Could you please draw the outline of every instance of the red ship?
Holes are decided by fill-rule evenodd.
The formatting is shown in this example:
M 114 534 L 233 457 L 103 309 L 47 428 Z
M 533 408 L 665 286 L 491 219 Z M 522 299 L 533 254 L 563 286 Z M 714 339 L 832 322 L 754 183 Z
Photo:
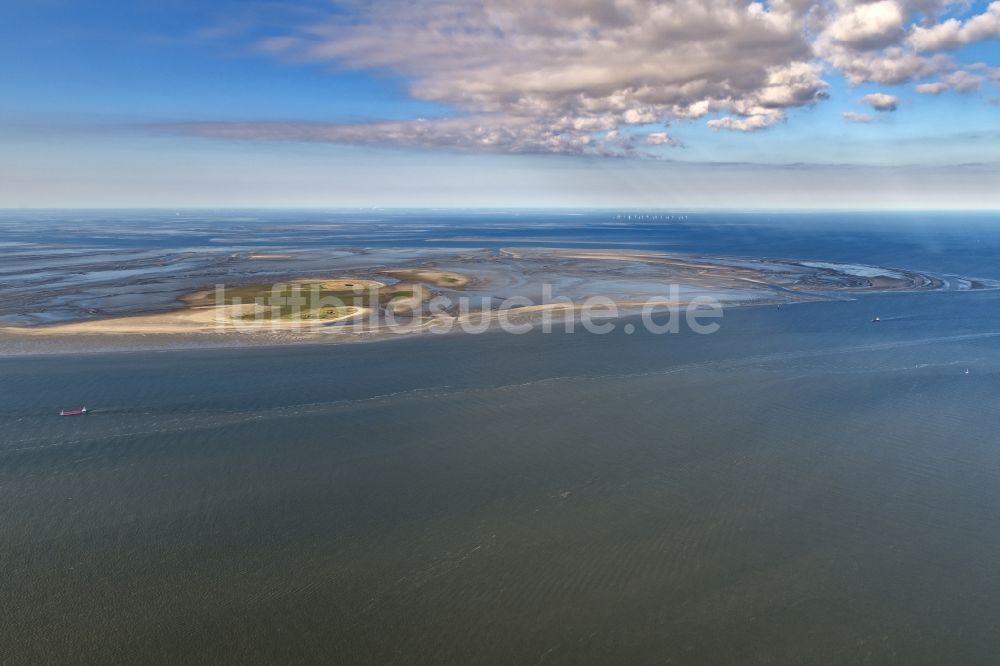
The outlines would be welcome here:
M 85 415 L 88 411 L 86 407 L 81 407 L 83 408 L 72 410 L 61 410 L 59 414 L 61 416 L 66 416 Z

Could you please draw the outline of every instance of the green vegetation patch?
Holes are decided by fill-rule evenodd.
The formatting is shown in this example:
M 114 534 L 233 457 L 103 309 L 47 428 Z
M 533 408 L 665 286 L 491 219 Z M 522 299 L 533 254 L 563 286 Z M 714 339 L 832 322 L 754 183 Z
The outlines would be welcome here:
M 274 319 L 289 320 L 326 320 L 339 318 L 351 314 L 356 308 L 384 305 L 393 300 L 413 298 L 416 293 L 413 289 L 399 288 L 403 285 L 385 287 L 381 289 L 327 289 L 322 286 L 328 281 L 318 281 L 278 283 L 274 285 L 246 285 L 226 288 L 222 300 L 226 306 L 255 304 L 259 306 L 257 312 L 244 314 L 240 318 L 246 320 L 270 320 Z

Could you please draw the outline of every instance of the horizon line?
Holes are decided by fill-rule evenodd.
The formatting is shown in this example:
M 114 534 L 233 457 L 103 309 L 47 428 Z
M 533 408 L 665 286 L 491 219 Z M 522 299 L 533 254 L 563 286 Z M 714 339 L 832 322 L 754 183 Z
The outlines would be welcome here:
M 157 212 L 277 211 L 352 212 L 461 212 L 465 211 L 502 212 L 609 212 L 632 213 L 680 213 L 725 212 L 809 213 L 892 212 L 929 212 L 1000 213 L 1000 208 L 934 208 L 916 207 L 912 208 L 884 207 L 805 208 L 797 207 L 680 207 L 674 208 L 648 207 L 590 206 L 583 207 L 563 206 L 472 206 L 454 207 L 432 206 L 230 206 L 22 206 L 8 207 L 0 206 L 0 212 L 43 211 L 153 211 Z

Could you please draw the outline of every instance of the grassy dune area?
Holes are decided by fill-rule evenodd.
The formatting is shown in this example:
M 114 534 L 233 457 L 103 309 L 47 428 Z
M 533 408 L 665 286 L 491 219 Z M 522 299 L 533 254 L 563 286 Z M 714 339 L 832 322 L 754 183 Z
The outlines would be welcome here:
M 221 304 L 216 302 L 217 292 L 203 292 L 191 305 L 257 305 L 256 311 L 244 313 L 240 318 L 246 320 L 303 320 L 322 321 L 342 318 L 366 307 L 382 306 L 423 296 L 423 292 L 418 285 L 402 283 L 389 286 L 370 280 L 300 280 L 286 283 L 245 285 L 225 289 L 222 294 Z

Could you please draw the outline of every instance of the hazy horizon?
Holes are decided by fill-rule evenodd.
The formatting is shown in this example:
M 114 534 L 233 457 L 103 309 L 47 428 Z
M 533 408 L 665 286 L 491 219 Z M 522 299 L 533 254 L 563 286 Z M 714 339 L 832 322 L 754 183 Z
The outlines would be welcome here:
M 435 206 L 221 206 L 38 206 L 0 207 L 0 211 L 8 212 L 27 211 L 39 212 L 50 211 L 121 211 L 180 212 L 268 211 L 339 212 L 379 211 L 388 212 L 474 212 L 509 213 L 552 212 L 568 214 L 591 212 L 617 213 L 623 215 L 661 215 L 722 213 L 727 214 L 810 214 L 833 213 L 848 215 L 853 214 L 876 213 L 921 214 L 931 215 L 936 213 L 995 214 L 1000 208 L 887 208 L 808 208 L 778 207 L 774 208 L 730 207 L 726 208 L 690 207 L 637 208 L 624 206 L 597 206 L 585 207 L 563 206 L 512 206 L 492 205 L 455 207 Z

